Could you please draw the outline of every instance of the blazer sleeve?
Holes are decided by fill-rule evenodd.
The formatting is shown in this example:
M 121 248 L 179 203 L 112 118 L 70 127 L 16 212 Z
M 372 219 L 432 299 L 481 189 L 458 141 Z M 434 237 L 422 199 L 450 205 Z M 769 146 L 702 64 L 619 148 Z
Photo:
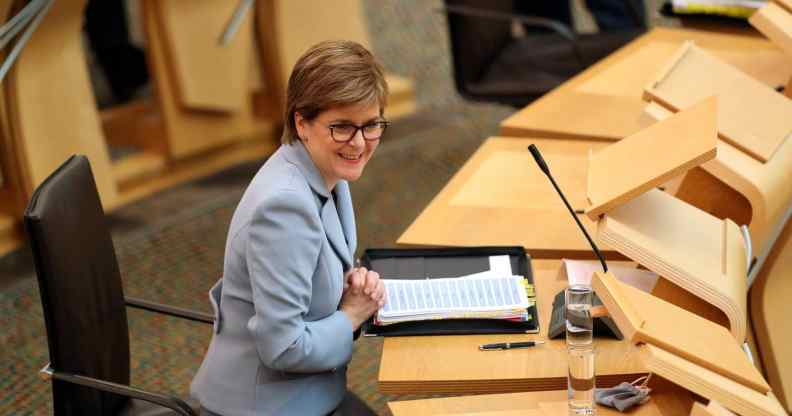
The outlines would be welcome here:
M 346 364 L 351 360 L 353 337 L 352 324 L 346 314 L 338 310 L 322 319 L 311 321 L 303 320 L 310 307 L 312 292 L 312 279 L 317 266 L 324 234 L 321 221 L 316 210 L 312 194 L 296 191 L 282 191 L 268 197 L 255 211 L 248 232 L 248 244 L 246 250 L 246 259 L 252 287 L 255 315 L 247 324 L 254 337 L 260 358 L 265 365 L 273 369 L 291 372 L 323 372 Z

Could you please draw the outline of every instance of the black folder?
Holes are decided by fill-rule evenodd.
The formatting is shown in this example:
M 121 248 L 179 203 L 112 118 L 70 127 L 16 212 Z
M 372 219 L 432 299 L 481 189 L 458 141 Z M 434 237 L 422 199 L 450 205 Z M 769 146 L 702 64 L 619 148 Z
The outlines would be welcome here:
M 490 270 L 489 256 L 509 255 L 513 274 L 524 276 L 528 283 L 533 284 L 533 278 L 530 260 L 522 247 L 516 246 L 502 247 L 431 248 L 427 249 L 367 249 L 361 259 L 362 265 L 371 270 L 377 271 L 383 279 L 418 278 L 442 278 L 457 277 Z M 535 333 L 539 331 L 539 323 L 536 305 L 527 309 L 530 319 L 523 322 L 498 319 L 449 319 L 406 322 L 387 325 L 376 325 L 371 318 L 363 327 L 363 333 L 367 336 L 461 335 L 462 334 Z

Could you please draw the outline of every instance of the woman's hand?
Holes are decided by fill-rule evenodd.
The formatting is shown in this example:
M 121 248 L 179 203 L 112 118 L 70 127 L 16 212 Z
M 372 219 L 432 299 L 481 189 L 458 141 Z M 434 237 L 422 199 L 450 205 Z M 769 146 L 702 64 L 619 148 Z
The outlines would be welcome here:
M 339 308 L 341 311 L 345 312 L 352 322 L 355 331 L 374 313 L 385 304 L 386 298 L 385 288 L 378 273 L 374 271 L 370 271 L 365 268 L 361 267 L 350 270 L 345 277 L 344 291 L 342 297 Z

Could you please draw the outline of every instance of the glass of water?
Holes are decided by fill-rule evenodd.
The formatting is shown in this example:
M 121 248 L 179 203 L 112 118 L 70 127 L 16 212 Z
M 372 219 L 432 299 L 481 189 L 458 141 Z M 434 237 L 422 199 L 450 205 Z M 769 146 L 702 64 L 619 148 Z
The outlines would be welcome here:
M 565 289 L 565 306 L 566 340 L 568 352 L 568 399 L 570 416 L 595 415 L 594 393 L 595 385 L 595 351 L 593 343 L 593 319 L 591 315 L 593 292 L 590 286 L 574 285 Z

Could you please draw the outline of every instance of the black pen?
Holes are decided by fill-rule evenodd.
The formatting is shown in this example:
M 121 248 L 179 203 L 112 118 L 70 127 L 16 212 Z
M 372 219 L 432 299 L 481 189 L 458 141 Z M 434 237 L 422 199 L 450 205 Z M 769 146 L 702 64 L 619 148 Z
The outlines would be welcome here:
M 517 349 L 533 347 L 537 345 L 544 344 L 544 341 L 528 341 L 524 342 L 508 342 L 502 343 L 484 344 L 479 346 L 479 350 L 484 351 L 493 351 L 502 350 Z

